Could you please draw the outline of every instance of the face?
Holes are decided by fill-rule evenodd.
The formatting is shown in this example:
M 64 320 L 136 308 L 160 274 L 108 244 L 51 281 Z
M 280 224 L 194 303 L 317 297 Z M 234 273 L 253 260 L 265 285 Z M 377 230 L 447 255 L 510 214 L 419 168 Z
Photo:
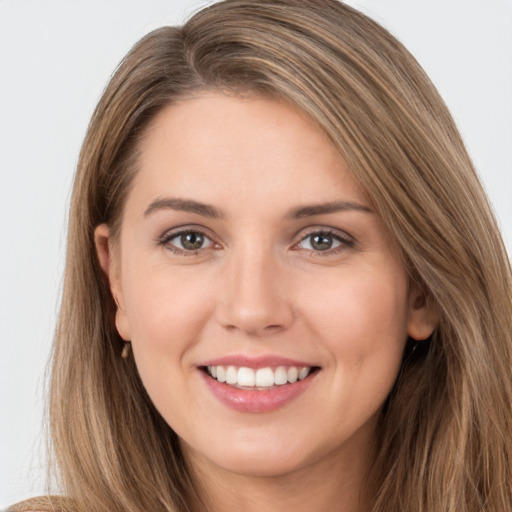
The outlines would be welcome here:
M 432 327 L 419 297 L 409 289 L 404 268 L 371 202 L 335 149 L 312 122 L 285 103 L 267 99 L 230 97 L 214 93 L 206 93 L 169 106 L 156 117 L 142 144 L 140 168 L 126 202 L 119 243 L 109 248 L 109 227 L 99 226 L 96 231 L 97 251 L 119 306 L 116 319 L 118 331 L 125 340 L 130 340 L 141 379 L 157 409 L 180 438 L 185 453 L 192 464 L 248 475 L 279 475 L 337 461 L 354 465 L 365 457 L 375 432 L 376 418 L 395 381 L 408 334 L 416 338 L 428 337 Z

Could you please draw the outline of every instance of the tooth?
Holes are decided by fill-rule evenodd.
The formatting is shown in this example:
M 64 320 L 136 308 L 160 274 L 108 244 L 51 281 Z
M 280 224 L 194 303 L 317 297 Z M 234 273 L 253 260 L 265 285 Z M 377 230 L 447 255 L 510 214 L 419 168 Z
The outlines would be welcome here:
M 287 378 L 288 382 L 293 383 L 297 382 L 299 371 L 297 367 L 289 367 L 287 373 Z
M 257 370 L 256 375 L 256 387 L 270 387 L 274 385 L 274 373 L 271 368 L 262 368 Z
M 281 366 L 276 369 L 274 378 L 275 380 L 275 384 L 278 385 L 282 385 L 287 384 L 288 381 L 287 376 L 287 370 L 285 367 Z
M 225 382 L 226 380 L 226 371 L 224 367 L 222 366 L 217 366 L 217 375 L 216 379 L 220 382 Z
M 304 367 L 300 369 L 298 375 L 298 379 L 301 380 L 305 378 L 309 373 L 309 369 L 308 367 Z
M 225 382 L 231 385 L 236 385 L 247 388 L 249 387 L 266 388 L 276 385 L 280 386 L 289 383 L 294 383 L 307 377 L 311 371 L 311 367 L 304 367 L 298 368 L 293 366 L 289 367 L 279 366 L 274 371 L 271 367 L 261 368 L 256 370 L 246 367 L 227 366 L 215 365 L 213 366 L 208 366 L 207 370 L 210 375 L 221 383 Z
M 228 366 L 227 370 L 226 371 L 226 383 L 229 384 L 236 384 L 237 382 L 237 369 L 233 366 Z
M 256 382 L 255 372 L 252 368 L 242 367 L 238 369 L 237 380 L 239 386 L 250 387 L 254 387 Z

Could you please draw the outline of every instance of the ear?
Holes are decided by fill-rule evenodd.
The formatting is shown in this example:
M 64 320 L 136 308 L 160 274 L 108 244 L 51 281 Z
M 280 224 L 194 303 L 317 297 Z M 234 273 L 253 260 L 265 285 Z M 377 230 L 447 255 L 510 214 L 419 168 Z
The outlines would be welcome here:
M 409 337 L 418 341 L 425 340 L 431 336 L 438 323 L 439 318 L 439 314 L 437 306 L 434 301 L 429 299 L 423 291 L 419 287 L 415 287 L 410 290 L 408 300 L 408 311 L 407 332 Z
M 101 224 L 95 228 L 94 235 L 94 239 L 96 251 L 100 265 L 107 279 L 113 299 L 117 306 L 115 318 L 116 327 L 120 336 L 126 341 L 131 340 L 129 323 L 125 308 L 124 297 L 122 287 L 118 255 L 114 255 L 113 245 L 109 227 L 105 224 Z

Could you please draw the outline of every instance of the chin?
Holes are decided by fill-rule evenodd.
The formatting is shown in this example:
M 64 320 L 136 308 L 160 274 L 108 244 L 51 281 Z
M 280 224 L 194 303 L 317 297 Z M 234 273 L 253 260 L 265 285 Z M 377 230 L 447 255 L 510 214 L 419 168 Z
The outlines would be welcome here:
M 200 447 L 194 448 L 185 442 L 181 443 L 184 455 L 188 463 L 197 468 L 219 468 L 227 472 L 249 477 L 274 477 L 289 474 L 307 465 L 305 458 L 306 453 L 302 448 L 285 443 L 282 438 L 272 440 L 270 436 L 263 440 L 241 441 L 225 443 L 220 442 L 210 444 L 205 450 Z

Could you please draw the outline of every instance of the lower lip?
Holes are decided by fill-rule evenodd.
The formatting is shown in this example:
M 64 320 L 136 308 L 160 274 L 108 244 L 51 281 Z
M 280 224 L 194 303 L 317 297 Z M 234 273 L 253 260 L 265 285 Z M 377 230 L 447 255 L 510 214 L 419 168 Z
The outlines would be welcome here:
M 269 390 L 253 390 L 239 389 L 218 381 L 213 378 L 203 371 L 200 371 L 208 387 L 214 396 L 222 403 L 235 410 L 242 412 L 261 413 L 274 411 L 284 406 L 306 391 L 309 386 L 318 372 L 315 372 L 304 379 L 291 384 L 281 385 Z

